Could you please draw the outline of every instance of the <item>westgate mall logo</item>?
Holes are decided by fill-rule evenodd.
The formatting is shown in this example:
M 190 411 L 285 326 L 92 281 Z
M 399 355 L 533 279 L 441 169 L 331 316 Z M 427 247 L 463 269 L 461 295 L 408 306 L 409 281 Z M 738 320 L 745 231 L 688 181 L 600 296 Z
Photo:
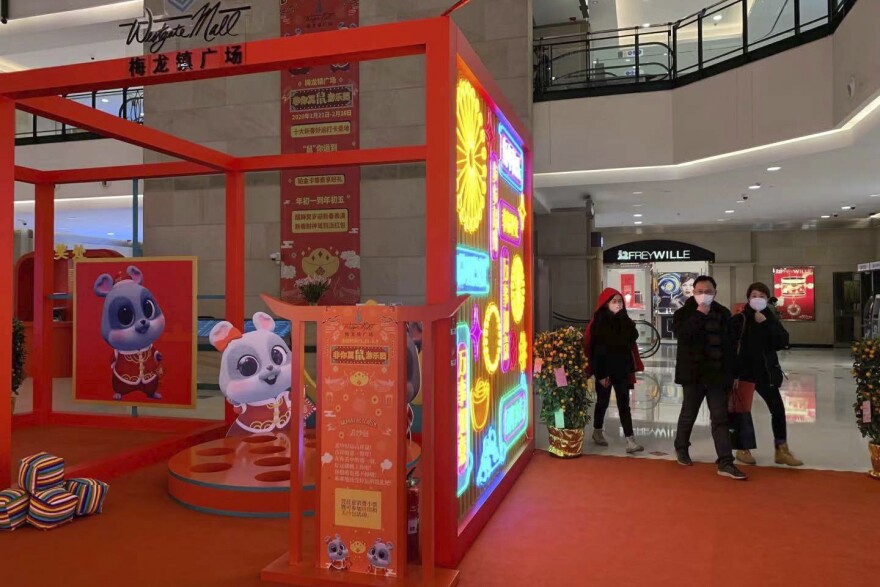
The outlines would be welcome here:
M 617 261 L 676 261 L 681 260 L 686 261 L 691 259 L 691 252 L 687 250 L 637 251 L 633 251 L 619 250 Z
M 153 54 L 160 52 L 168 40 L 176 38 L 188 39 L 201 38 L 210 43 L 219 38 L 239 36 L 234 31 L 243 13 L 251 9 L 251 5 L 231 8 L 222 8 L 222 2 L 205 4 L 194 13 L 177 16 L 155 17 L 150 9 L 145 9 L 145 17 L 119 26 L 128 29 L 127 45 L 141 43 Z M 168 0 L 173 7 L 187 9 L 195 0 Z

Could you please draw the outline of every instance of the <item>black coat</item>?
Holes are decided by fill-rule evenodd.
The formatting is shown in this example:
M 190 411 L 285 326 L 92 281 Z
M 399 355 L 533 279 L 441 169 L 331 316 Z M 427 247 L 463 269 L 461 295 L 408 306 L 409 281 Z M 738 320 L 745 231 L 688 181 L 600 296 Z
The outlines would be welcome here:
M 733 346 L 730 330 L 731 313 L 727 308 L 716 302 L 711 303 L 709 314 L 704 314 L 698 311 L 698 304 L 694 298 L 690 298 L 681 309 L 677 310 L 673 316 L 673 331 L 678 342 L 676 363 L 675 382 L 681 385 L 708 385 L 729 387 L 733 381 L 735 347 Z
M 735 375 L 742 380 L 752 382 L 758 385 L 771 385 L 778 387 L 782 385 L 784 376 L 778 358 L 777 351 L 789 348 L 789 335 L 772 310 L 768 308 L 761 313 L 768 319 L 759 325 L 754 318 L 756 311 L 747 306 L 744 312 L 733 317 L 730 324 L 734 342 L 739 348 L 735 364 Z
M 635 371 L 632 346 L 638 340 L 638 332 L 634 322 L 622 311 L 616 315 L 603 308 L 596 313 L 591 323 L 590 352 L 593 372 L 597 380 L 601 381 L 607 377 L 625 380 Z

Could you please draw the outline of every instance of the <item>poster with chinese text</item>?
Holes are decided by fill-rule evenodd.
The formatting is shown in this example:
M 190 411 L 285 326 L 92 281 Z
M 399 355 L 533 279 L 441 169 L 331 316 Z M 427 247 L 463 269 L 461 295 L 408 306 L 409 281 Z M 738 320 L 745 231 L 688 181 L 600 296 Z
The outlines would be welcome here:
M 773 271 L 774 289 L 774 296 L 778 298 L 777 307 L 781 320 L 792 321 L 815 321 L 815 292 L 814 267 L 775 267 Z

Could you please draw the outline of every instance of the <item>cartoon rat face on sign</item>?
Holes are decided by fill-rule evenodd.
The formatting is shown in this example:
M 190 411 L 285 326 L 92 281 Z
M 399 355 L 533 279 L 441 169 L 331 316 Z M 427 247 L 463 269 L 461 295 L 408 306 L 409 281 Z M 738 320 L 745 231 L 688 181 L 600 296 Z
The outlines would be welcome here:
M 153 346 L 165 330 L 165 317 L 155 297 L 143 284 L 144 278 L 142 272 L 135 266 L 129 266 L 124 274 L 120 273 L 114 278 L 105 273 L 98 277 L 93 288 L 96 295 L 104 299 L 101 323 L 102 337 L 113 350 L 113 356 L 111 360 L 113 398 L 117 400 L 130 393 L 140 391 L 152 399 L 161 399 L 159 383 L 164 371 L 161 364 L 163 357 Z

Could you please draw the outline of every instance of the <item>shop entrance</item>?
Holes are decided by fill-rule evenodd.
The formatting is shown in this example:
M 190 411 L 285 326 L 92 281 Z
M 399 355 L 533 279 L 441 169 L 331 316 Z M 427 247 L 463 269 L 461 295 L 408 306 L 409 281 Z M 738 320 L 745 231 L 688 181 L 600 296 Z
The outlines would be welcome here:
M 834 334 L 834 346 L 850 346 L 854 340 L 861 337 L 862 330 L 861 319 L 861 274 L 853 272 L 835 272 L 833 276 Z

